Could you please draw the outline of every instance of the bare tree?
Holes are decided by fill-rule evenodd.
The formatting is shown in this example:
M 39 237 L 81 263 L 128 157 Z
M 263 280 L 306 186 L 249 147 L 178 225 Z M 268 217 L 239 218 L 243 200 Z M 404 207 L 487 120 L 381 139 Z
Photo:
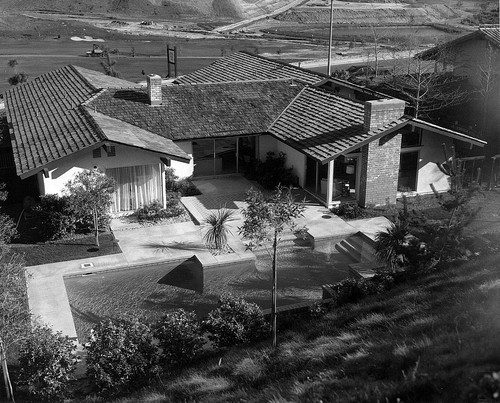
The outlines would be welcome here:
M 463 84 L 463 78 L 456 76 L 446 68 L 454 59 L 453 53 L 446 49 L 438 53 L 436 61 L 425 60 L 419 57 L 411 57 L 394 66 L 392 76 L 381 84 L 378 89 L 382 91 L 388 91 L 404 99 L 412 106 L 414 117 L 427 117 L 434 111 L 447 107 L 464 103 L 469 98 L 470 93 Z M 406 48 L 409 54 L 415 53 L 415 49 L 411 50 L 411 41 Z
M 484 62 L 479 64 L 480 80 L 480 84 L 477 91 L 481 99 L 481 129 L 484 134 L 487 130 L 487 118 L 489 114 L 491 99 L 495 89 L 497 89 L 500 85 L 498 73 L 498 65 L 499 53 L 498 49 L 490 45 L 487 45 Z

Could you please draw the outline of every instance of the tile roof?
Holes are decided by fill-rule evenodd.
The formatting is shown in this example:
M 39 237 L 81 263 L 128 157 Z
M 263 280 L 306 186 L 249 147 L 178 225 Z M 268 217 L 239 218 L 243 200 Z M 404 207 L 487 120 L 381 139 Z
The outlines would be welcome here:
M 263 133 L 303 88 L 300 84 L 293 83 L 289 80 L 268 80 L 260 81 L 191 85 L 178 85 L 164 86 L 162 89 L 163 101 L 161 106 L 149 106 L 146 89 L 112 89 L 106 90 L 86 104 L 89 108 L 101 113 L 172 140 L 185 140 L 197 138 L 222 137 L 226 136 Z
M 180 147 L 170 140 L 122 121 L 110 117 L 94 111 L 87 109 L 90 115 L 102 131 L 105 138 L 111 142 L 128 145 L 147 150 L 153 150 L 158 153 L 167 155 L 174 159 L 184 162 L 190 162 L 190 157 Z
M 479 29 L 479 30 L 483 35 L 483 36 L 498 47 L 500 47 L 500 27 L 484 27 Z
M 129 81 L 114 77 L 108 76 L 100 72 L 83 68 L 79 66 L 72 66 L 82 77 L 96 89 L 111 88 L 128 88 L 138 85 Z
M 271 126 L 269 130 L 270 134 L 294 148 L 319 161 L 324 163 L 343 153 L 356 148 L 398 125 L 408 121 L 408 118 L 401 118 L 387 125 L 367 133 L 363 131 L 364 123 L 364 104 L 343 98 L 330 92 L 314 87 L 308 87 L 302 90 L 300 94 L 279 117 Z
M 221 82 L 258 80 L 279 79 L 293 79 L 301 81 L 308 84 L 314 84 L 326 78 L 326 75 L 310 71 L 285 63 L 245 52 L 236 52 L 228 56 L 218 60 L 206 67 L 176 79 L 174 83 L 181 84 L 214 83 Z
M 460 44 L 468 41 L 472 39 L 481 38 L 485 39 L 496 46 L 496 47 L 500 47 L 500 27 L 486 27 L 484 28 L 480 28 L 473 32 L 467 34 L 445 43 L 441 44 L 419 53 L 415 56 L 424 59 L 431 59 L 435 57 L 441 52 L 448 49 Z
M 55 160 L 69 155 L 101 140 L 100 133 L 79 106 L 95 92 L 95 88 L 86 81 L 73 66 L 66 66 L 57 70 L 50 72 L 9 90 L 4 95 L 8 120 L 11 131 L 11 137 L 17 173 L 21 175 Z

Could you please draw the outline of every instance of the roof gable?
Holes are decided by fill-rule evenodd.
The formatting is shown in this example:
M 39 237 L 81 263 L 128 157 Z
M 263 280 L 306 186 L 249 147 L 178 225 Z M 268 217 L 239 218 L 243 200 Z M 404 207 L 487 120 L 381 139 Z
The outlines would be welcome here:
M 5 94 L 5 102 L 16 168 L 18 175 L 25 174 L 52 161 L 69 155 L 97 142 L 101 139 L 100 133 L 79 106 L 95 92 L 95 88 L 83 78 L 73 66 L 66 66 L 57 70 L 50 72 L 9 90 Z
M 180 84 L 215 83 L 234 81 L 269 80 L 270 79 L 294 79 L 309 84 L 315 84 L 328 76 L 285 63 L 241 51 L 243 52 L 236 52 L 226 57 L 219 59 L 210 65 L 194 72 L 175 79 L 175 83 Z
M 371 132 L 364 131 L 364 104 L 341 97 L 330 92 L 314 87 L 307 87 L 299 94 L 289 106 L 269 128 L 269 133 L 275 137 L 307 155 L 323 163 L 336 156 L 358 147 L 367 141 L 371 141 L 376 136 L 395 125 L 408 120 L 403 118 Z

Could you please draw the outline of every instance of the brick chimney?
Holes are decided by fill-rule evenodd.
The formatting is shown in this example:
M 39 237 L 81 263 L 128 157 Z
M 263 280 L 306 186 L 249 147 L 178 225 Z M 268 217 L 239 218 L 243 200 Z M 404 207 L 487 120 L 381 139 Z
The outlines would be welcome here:
M 364 106 L 364 128 L 367 132 L 389 123 L 404 116 L 405 102 L 399 99 L 380 99 L 378 100 L 365 101 Z
M 162 80 L 160 76 L 153 74 L 148 74 L 147 77 L 147 84 L 148 96 L 150 105 L 155 106 L 162 104 Z

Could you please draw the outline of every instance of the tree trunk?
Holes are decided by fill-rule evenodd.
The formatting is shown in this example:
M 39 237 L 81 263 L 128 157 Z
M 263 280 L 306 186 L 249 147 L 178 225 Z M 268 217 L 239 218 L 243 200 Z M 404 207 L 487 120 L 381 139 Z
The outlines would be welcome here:
M 98 230 L 99 232 L 98 223 L 98 217 L 97 208 L 94 208 L 93 215 L 94 215 L 94 219 L 95 237 L 95 243 L 98 248 L 100 246 L 98 236 Z
M 277 346 L 277 266 L 277 257 L 278 237 L 278 233 L 276 230 L 274 234 L 273 248 L 272 271 L 273 278 L 272 291 L 272 309 L 271 313 L 272 327 L 272 346 L 275 347 Z
M 6 399 L 12 402 L 15 402 L 14 398 L 13 391 L 7 364 L 7 361 L 3 344 L 2 340 L 0 340 L 0 356 L 1 366 L 3 374 L 5 387 L 6 391 Z

